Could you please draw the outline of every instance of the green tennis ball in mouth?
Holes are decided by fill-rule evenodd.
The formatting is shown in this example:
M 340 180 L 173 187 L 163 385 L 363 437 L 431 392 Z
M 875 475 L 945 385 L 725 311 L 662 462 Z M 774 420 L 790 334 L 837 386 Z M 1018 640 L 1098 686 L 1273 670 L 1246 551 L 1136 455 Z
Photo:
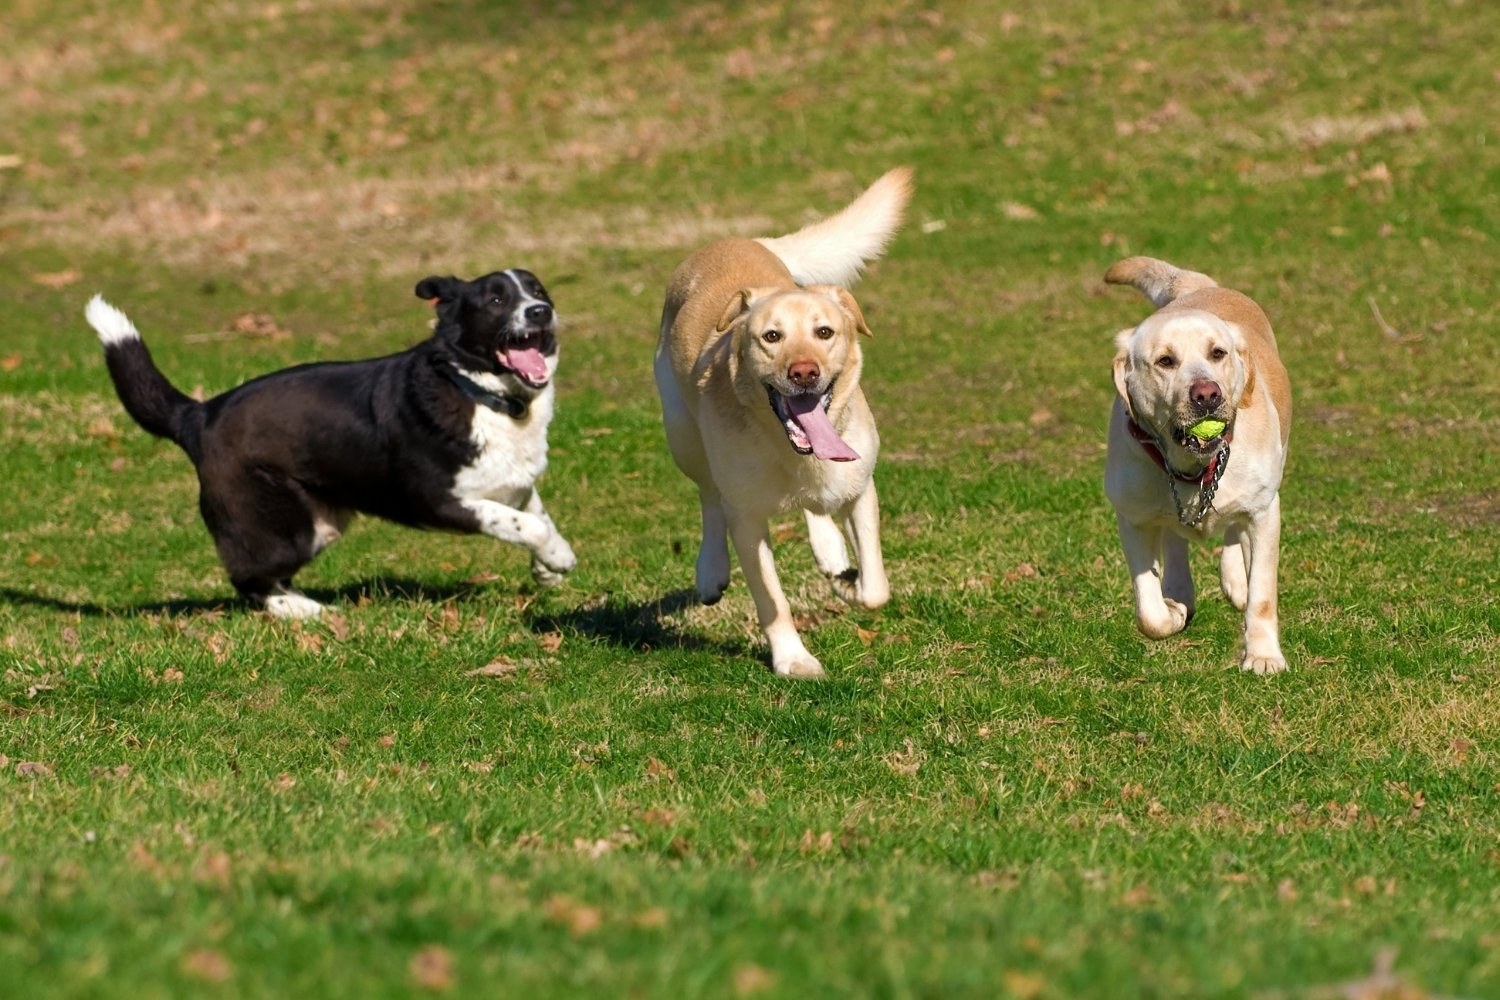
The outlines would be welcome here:
M 1189 428 L 1189 433 L 1200 440 L 1209 441 L 1221 435 L 1227 426 L 1226 422 L 1211 418 L 1206 418 Z

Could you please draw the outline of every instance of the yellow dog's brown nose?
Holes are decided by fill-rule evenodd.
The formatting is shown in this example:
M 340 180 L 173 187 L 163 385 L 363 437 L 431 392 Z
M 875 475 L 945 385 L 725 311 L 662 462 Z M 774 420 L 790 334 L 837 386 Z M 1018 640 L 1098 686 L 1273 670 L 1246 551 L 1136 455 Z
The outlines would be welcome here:
M 792 383 L 800 388 L 808 388 L 816 384 L 820 376 L 820 369 L 816 362 L 810 361 L 799 361 L 792 364 L 788 370 L 788 378 Z
M 1195 409 L 1201 413 L 1206 413 L 1215 409 L 1221 404 L 1223 399 L 1221 387 L 1217 382 L 1209 379 L 1202 379 L 1192 382 L 1189 391 L 1189 399 Z

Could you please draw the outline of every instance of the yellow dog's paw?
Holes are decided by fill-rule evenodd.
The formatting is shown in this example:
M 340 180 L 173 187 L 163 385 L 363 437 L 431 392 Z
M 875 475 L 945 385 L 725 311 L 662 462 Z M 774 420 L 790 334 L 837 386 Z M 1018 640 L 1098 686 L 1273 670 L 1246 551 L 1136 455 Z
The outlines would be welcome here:
M 773 670 L 779 676 L 801 679 L 826 679 L 826 673 L 818 660 L 809 654 L 802 654 L 783 661 L 773 663 Z
M 1143 608 L 1138 610 L 1137 623 L 1140 631 L 1149 638 L 1160 639 L 1174 635 L 1183 630 L 1192 617 L 1192 611 L 1187 605 L 1167 597 L 1153 612 Z
M 1287 664 L 1285 659 L 1279 652 L 1268 655 L 1247 653 L 1243 656 L 1240 669 L 1262 676 L 1279 673 L 1287 669 Z

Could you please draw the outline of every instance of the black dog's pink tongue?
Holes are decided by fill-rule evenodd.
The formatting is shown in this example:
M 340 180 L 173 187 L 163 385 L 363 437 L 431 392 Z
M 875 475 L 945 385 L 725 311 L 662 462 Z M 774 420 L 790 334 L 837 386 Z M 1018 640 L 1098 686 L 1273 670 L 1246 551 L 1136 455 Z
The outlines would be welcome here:
M 841 438 L 829 419 L 821 403 L 821 398 L 814 393 L 784 398 L 789 415 L 807 437 L 816 458 L 832 461 L 855 461 L 860 456 Z
M 529 347 L 507 347 L 500 352 L 502 362 L 508 367 L 534 385 L 544 385 L 549 379 L 545 356 L 538 348 Z

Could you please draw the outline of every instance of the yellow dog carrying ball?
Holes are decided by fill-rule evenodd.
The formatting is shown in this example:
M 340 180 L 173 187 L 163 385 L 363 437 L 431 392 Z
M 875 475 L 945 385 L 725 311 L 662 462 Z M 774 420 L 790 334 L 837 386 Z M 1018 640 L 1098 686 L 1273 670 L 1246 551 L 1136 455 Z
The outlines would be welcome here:
M 1200 440 L 1209 441 L 1223 433 L 1226 427 L 1226 422 L 1210 418 L 1205 418 L 1190 428 L 1189 433 Z

